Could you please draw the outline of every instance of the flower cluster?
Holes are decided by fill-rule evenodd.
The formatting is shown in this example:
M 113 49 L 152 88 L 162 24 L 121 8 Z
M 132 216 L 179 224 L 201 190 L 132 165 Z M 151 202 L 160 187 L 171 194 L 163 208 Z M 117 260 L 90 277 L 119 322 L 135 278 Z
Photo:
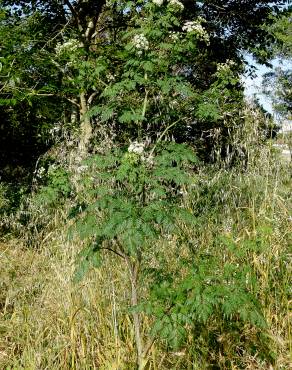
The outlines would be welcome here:
M 161 6 L 163 4 L 164 0 L 153 0 L 153 3 L 158 6 Z
M 108 73 L 106 76 L 108 82 L 112 82 L 115 81 L 117 75 L 116 74 Z
M 184 5 L 178 0 L 169 0 L 169 5 L 174 8 L 179 10 L 183 10 L 184 9 Z
M 217 72 L 219 73 L 223 73 L 229 71 L 235 64 L 235 62 L 233 60 L 227 59 L 225 63 L 218 63 L 217 68 Z
M 133 39 L 133 43 L 135 48 L 138 49 L 138 54 L 141 55 L 143 50 L 148 50 L 149 48 L 149 43 L 147 39 L 144 34 L 138 34 L 140 35 L 135 35 Z
M 74 53 L 80 46 L 80 44 L 78 40 L 74 39 L 71 39 L 66 42 L 62 44 L 61 43 L 57 43 L 55 50 L 56 54 L 59 56 L 65 53 Z
M 149 46 L 149 43 L 147 39 L 144 34 L 139 34 L 141 35 L 135 35 L 133 39 L 134 46 L 138 49 L 144 50 L 148 50 Z
M 130 153 L 134 153 L 139 155 L 143 155 L 145 147 L 145 143 L 140 143 L 136 141 L 135 141 L 131 143 L 128 148 L 128 152 Z
M 196 35 L 199 39 L 209 44 L 210 39 L 208 34 L 206 30 L 202 27 L 201 23 L 199 23 L 203 20 L 201 18 L 197 21 L 188 21 L 183 25 L 182 30 L 188 33 L 192 33 Z
M 36 171 L 35 172 L 37 178 L 42 178 L 46 173 L 46 171 L 44 167 L 41 167 Z
M 152 153 L 147 153 L 145 150 L 146 145 L 147 147 L 147 142 L 142 142 L 134 141 L 129 145 L 128 149 L 128 153 L 129 153 L 127 158 L 131 158 L 132 161 L 134 157 L 134 161 L 136 164 L 139 160 L 145 164 L 149 166 L 153 166 L 154 164 L 154 157 Z
M 194 21 L 187 21 L 182 28 L 182 30 L 188 32 L 192 32 L 198 29 L 200 28 L 198 27 L 203 27 L 200 24 Z
M 170 39 L 175 42 L 179 40 L 180 36 L 179 32 L 171 31 L 169 34 Z
M 178 0 L 169 0 L 168 3 L 169 6 L 176 10 L 182 10 L 184 9 L 184 5 Z M 164 2 L 164 0 L 152 0 L 154 4 L 158 6 L 162 6 Z

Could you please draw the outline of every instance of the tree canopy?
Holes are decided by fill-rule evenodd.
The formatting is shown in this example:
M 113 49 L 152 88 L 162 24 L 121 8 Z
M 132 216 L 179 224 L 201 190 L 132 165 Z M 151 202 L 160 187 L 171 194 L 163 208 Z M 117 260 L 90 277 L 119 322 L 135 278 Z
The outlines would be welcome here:
M 138 121 L 148 120 L 143 135 L 156 137 L 168 125 L 180 117 L 180 122 L 172 127 L 169 133 L 175 136 L 179 141 L 201 140 L 203 152 L 209 153 L 214 143 L 210 138 L 219 130 L 223 139 L 232 124 L 228 117 L 234 116 L 243 101 L 243 89 L 238 78 L 244 67 L 243 52 L 251 52 L 263 63 L 270 57 L 274 36 L 266 26 L 272 24 L 283 9 L 284 1 L 251 1 L 107 1 L 14 1 L 2 0 L 0 4 L 1 81 L 0 102 L 2 106 L 1 120 L 6 142 L 18 142 L 24 147 L 28 145 L 27 158 L 30 152 L 39 153 L 50 143 L 49 131 L 65 123 L 80 128 L 79 141 L 79 151 L 86 151 L 94 131 L 101 125 L 112 129 L 117 137 L 134 138 L 138 135 Z M 144 35 L 148 42 L 147 50 L 140 45 L 140 60 L 131 41 L 138 34 Z M 145 99 L 147 95 L 147 110 L 143 113 L 137 111 Z M 157 82 L 149 87 L 149 79 Z

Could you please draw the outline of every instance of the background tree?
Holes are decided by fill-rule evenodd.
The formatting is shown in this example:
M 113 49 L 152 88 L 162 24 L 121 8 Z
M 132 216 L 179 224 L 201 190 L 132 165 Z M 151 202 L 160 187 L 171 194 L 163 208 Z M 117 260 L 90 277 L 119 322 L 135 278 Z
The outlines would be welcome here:
M 272 55 L 280 60 L 280 65 L 273 71 L 265 74 L 263 84 L 264 92 L 271 97 L 275 111 L 282 118 L 291 119 L 292 103 L 292 72 L 291 67 L 292 45 L 292 35 L 291 10 L 288 9 L 283 16 L 278 19 L 275 23 L 268 28 L 269 32 L 275 36 L 275 42 L 272 46 Z
M 65 115 L 77 117 L 81 128 L 79 150 L 84 151 L 91 137 L 93 121 L 87 115 L 88 109 L 97 103 L 105 83 L 99 79 L 100 69 L 106 58 L 114 73 L 118 75 L 119 61 L 117 43 L 123 44 L 121 38 L 125 30 L 130 31 L 140 26 L 137 18 L 143 17 L 151 3 L 142 1 L 135 2 L 97 1 L 68 1 L 61 2 L 49 1 L 39 2 L 1 0 L 1 8 L 6 17 L 1 22 L 1 52 L 3 68 L 10 69 L 9 83 L 5 83 L 2 89 L 2 97 L 6 99 L 10 97 L 18 101 L 29 100 L 31 105 L 42 104 L 40 98 L 34 103 L 36 97 L 42 98 L 43 106 L 47 106 L 47 101 L 58 102 L 64 106 Z M 274 22 L 270 16 L 278 13 L 281 2 L 253 1 L 244 2 L 232 1 L 201 2 L 183 1 L 178 23 L 169 23 L 169 31 L 174 32 L 180 31 L 184 22 L 194 20 L 201 16 L 204 20 L 203 26 L 209 36 L 209 42 L 198 42 L 199 58 L 190 58 L 187 63 L 172 65 L 176 74 L 187 74 L 189 82 L 196 88 L 202 104 L 209 106 L 209 114 L 201 114 L 201 110 L 189 120 L 190 125 L 187 130 L 175 129 L 179 140 L 204 138 L 202 145 L 202 152 L 212 150 L 212 133 L 222 130 L 221 138 L 227 135 L 230 128 L 213 102 L 217 99 L 208 91 L 216 79 L 215 74 L 218 63 L 224 63 L 228 60 L 234 60 L 239 76 L 242 66 L 242 54 L 245 49 L 254 52 L 261 61 L 266 60 L 269 53 L 268 43 L 273 39 L 267 38 L 267 33 L 262 26 L 265 22 Z M 225 97 L 225 103 L 231 105 L 230 115 L 237 104 L 242 104 L 243 93 L 239 81 L 229 86 L 229 92 Z M 160 7 L 162 14 L 170 4 L 165 0 Z M 103 59 L 102 63 L 96 63 L 101 54 Z M 53 116 L 50 125 L 56 120 Z

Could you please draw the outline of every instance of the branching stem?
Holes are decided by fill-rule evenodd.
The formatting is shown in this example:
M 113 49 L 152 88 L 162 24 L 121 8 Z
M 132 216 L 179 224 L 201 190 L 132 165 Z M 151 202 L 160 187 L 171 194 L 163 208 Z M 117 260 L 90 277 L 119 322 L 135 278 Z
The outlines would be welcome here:
M 165 129 L 161 134 L 157 140 L 155 144 L 150 153 L 150 156 L 152 156 L 157 146 L 162 139 L 169 129 L 176 125 L 181 119 L 178 119 L 178 120 L 174 122 L 167 127 Z

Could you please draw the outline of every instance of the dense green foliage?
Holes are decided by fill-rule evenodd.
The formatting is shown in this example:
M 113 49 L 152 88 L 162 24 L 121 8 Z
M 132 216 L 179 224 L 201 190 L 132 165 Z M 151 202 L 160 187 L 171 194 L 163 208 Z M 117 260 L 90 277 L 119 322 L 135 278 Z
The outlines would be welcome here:
M 222 88 L 216 76 L 217 64 L 232 60 L 236 79 L 242 68 L 242 53 L 246 50 L 254 53 L 263 61 L 271 51 L 270 44 L 273 40 L 272 35 L 262 25 L 274 22 L 270 15 L 279 13 L 280 0 L 272 4 L 266 1 L 195 2 L 185 1 L 180 5 L 171 6 L 165 1 L 161 6 L 148 2 L 87 1 L 83 2 L 67 1 L 63 3 L 49 0 L 41 3 L 23 1 L 15 2 L 1 0 L 0 4 L 1 82 L 1 137 L 5 138 L 5 143 L 1 144 L 1 156 L 8 165 L 10 156 L 21 165 L 30 163 L 52 143 L 48 139 L 50 130 L 71 124 L 71 128 L 84 121 L 79 136 L 82 145 L 87 145 L 91 135 L 104 119 L 111 119 L 111 126 L 117 136 L 124 135 L 125 124 L 141 120 L 140 102 L 146 89 L 149 96 L 149 104 L 147 118 L 152 117 L 147 132 L 152 137 L 162 130 L 161 121 L 165 124 L 179 116 L 182 122 L 172 130 L 178 140 L 196 140 L 202 147 L 201 155 L 208 158 L 216 140 L 226 142 L 230 129 L 235 125 L 229 119 L 242 103 L 242 91 L 238 80 L 228 80 Z M 136 60 L 134 50 L 129 49 L 132 36 L 143 33 L 149 40 L 149 49 Z M 203 23 L 192 36 L 185 38 L 187 32 L 181 32 L 186 21 Z M 145 70 L 150 78 L 157 79 L 157 86 L 148 91 L 144 76 Z M 131 124 L 129 135 L 136 139 L 136 125 Z M 94 118 L 88 119 L 87 110 L 93 107 Z M 168 101 L 163 100 L 165 90 L 167 95 L 176 98 Z M 18 154 L 10 149 L 15 145 L 19 146 Z M 121 89 L 126 96 L 116 99 Z M 172 79 L 163 77 L 165 72 L 172 75 Z M 182 99 L 186 95 L 188 99 Z

